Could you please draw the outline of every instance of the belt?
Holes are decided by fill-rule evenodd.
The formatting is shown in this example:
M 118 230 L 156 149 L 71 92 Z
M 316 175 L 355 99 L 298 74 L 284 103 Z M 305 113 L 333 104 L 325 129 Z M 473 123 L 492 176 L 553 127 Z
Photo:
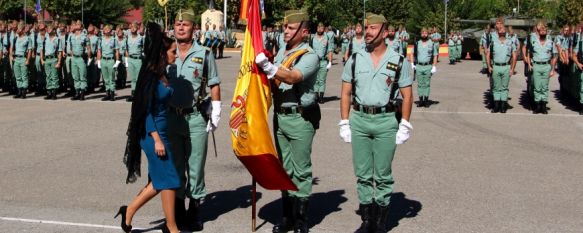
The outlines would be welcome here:
M 49 59 L 58 58 L 56 56 L 48 55 L 44 57 L 46 58 L 44 59 Z
M 73 57 L 82 57 L 82 55 L 73 55 Z
M 192 107 L 185 108 L 181 108 L 170 106 L 170 110 L 175 112 L 179 115 L 187 115 L 193 113 L 194 113 L 195 109 Z
M 103 57 L 100 59 L 105 60 L 113 60 L 113 57 Z
M 129 57 L 133 59 L 142 59 L 142 57 L 140 56 L 134 56 L 130 55 Z
M 380 107 L 372 106 L 367 106 L 361 105 L 357 103 L 354 103 L 353 108 L 354 110 L 365 113 L 373 115 L 383 113 L 395 112 L 395 107 L 393 104 L 389 104 L 385 106 Z
M 427 62 L 429 63 L 417 63 L 417 65 L 425 66 L 426 65 L 431 65 L 431 63 Z
M 506 66 L 511 64 L 508 62 L 504 63 L 494 63 L 495 66 Z
M 299 106 L 293 106 L 289 107 L 279 107 L 276 111 L 277 114 L 286 115 L 300 113 L 300 114 L 303 113 L 303 107 Z
M 542 65 L 546 65 L 551 63 L 549 61 L 543 62 L 539 62 L 533 61 L 534 64 Z
M 36 55 L 40 56 L 42 54 L 39 52 L 37 52 Z

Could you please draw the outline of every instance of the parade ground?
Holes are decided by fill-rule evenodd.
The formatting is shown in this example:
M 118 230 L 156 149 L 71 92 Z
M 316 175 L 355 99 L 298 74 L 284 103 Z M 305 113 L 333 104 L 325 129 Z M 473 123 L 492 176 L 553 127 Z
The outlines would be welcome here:
M 389 214 L 390 232 L 583 232 L 583 118 L 574 111 L 572 103 L 559 95 L 557 76 L 550 79 L 549 115 L 533 115 L 526 107 L 525 80 L 521 61 L 510 82 L 511 108 L 506 114 L 492 114 L 488 108 L 488 79 L 479 72 L 481 61 L 468 61 L 448 66 L 446 57 L 442 57 L 432 81 L 430 99 L 436 102 L 429 108 L 413 108 L 411 122 L 414 128 L 411 140 L 398 147 L 392 167 L 395 183 Z M 6 93 L 0 93 L 0 232 L 120 232 L 119 219 L 112 219 L 120 205 L 127 205 L 147 182 L 147 161 L 143 156 L 142 177 L 134 184 L 125 184 L 127 172 L 122 162 L 131 103 L 124 101 L 130 91 L 125 89 L 116 92 L 118 101 L 102 102 L 103 93 L 90 94 L 87 101 L 72 101 L 67 98 L 50 101 L 30 95 L 26 100 L 14 99 Z M 309 209 L 311 232 L 354 232 L 362 222 L 356 212 L 358 207 L 350 144 L 343 143 L 338 135 L 340 80 L 343 65 L 337 55 L 327 78 L 326 102 L 322 106 L 321 128 L 316 133 L 312 156 L 314 185 Z M 250 175 L 232 152 L 228 126 L 230 104 L 240 64 L 240 52 L 228 52 L 225 58 L 217 61 L 220 73 L 223 110 L 219 128 L 216 132 L 217 158 L 209 136 L 209 151 L 206 163 L 206 183 L 208 195 L 201 208 L 205 232 L 251 232 Z M 270 232 L 281 216 L 280 192 L 258 188 L 257 232 Z M 133 223 L 136 232 L 158 231 L 164 217 L 158 196 L 135 215 Z

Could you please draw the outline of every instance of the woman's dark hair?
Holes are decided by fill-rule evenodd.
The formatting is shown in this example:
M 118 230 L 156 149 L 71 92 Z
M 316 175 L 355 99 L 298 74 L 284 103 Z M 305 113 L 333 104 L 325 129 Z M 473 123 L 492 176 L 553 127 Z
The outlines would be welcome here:
M 153 23 L 149 23 L 146 29 L 144 43 L 144 57 L 142 60 L 142 65 L 139 73 L 134 95 L 134 99 L 131 108 L 131 114 L 128 129 L 126 134 L 128 135 L 123 161 L 128 171 L 126 183 L 134 183 L 141 174 L 141 153 L 140 140 L 146 136 L 145 125 L 145 120 L 148 109 L 155 105 L 152 101 L 156 101 L 154 98 L 158 80 L 165 77 L 167 62 L 167 52 L 172 44 L 172 40 L 167 38 L 160 25 Z

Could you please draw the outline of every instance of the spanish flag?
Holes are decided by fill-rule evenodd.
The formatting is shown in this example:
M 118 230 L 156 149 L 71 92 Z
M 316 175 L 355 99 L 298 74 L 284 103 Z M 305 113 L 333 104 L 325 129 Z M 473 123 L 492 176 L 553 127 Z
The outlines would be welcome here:
M 259 13 L 259 0 L 243 0 L 241 8 L 249 9 L 240 69 L 232 102 L 229 126 L 231 132 L 232 146 L 235 154 L 259 184 L 266 189 L 275 190 L 291 190 L 296 191 L 297 189 L 283 168 L 278 158 L 272 139 L 268 123 L 268 111 L 271 106 L 271 92 L 269 82 L 265 74 L 259 70 L 255 63 L 255 58 L 263 49 L 260 14 Z M 244 6 L 245 2 L 249 5 Z

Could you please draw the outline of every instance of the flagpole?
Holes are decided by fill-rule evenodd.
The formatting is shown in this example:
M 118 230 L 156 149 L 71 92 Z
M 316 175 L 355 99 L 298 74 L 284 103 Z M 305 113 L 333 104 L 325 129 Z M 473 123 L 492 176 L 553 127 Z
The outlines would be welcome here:
M 447 33 L 447 10 L 448 0 L 446 0 L 444 1 L 445 5 L 445 10 L 444 25 L 444 35 L 446 38 L 448 34 Z
M 252 232 L 256 232 L 256 183 L 255 179 L 252 179 L 252 216 Z

